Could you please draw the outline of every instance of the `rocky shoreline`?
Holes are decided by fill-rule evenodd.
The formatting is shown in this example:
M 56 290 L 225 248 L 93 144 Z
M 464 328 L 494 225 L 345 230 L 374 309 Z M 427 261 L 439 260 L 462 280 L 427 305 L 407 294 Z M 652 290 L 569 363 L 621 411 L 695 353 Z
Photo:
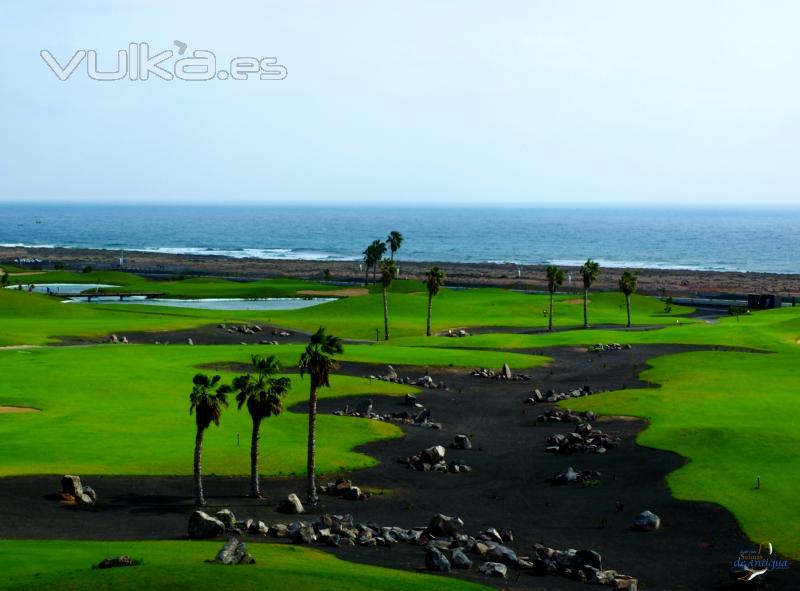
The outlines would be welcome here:
M 196 255 L 125 251 L 125 270 L 156 276 L 183 274 L 213 275 L 242 280 L 259 278 L 290 277 L 320 280 L 327 277 L 336 282 L 359 283 L 364 279 L 358 261 L 324 261 L 235 258 L 213 255 Z M 639 273 L 639 286 L 642 293 L 661 295 L 702 295 L 768 293 L 786 297 L 800 294 L 800 274 L 700 271 L 676 269 L 636 269 Z M 432 265 L 439 265 L 447 273 L 447 283 L 452 286 L 494 286 L 536 290 L 545 290 L 544 266 L 484 263 L 404 262 L 401 257 L 399 263 L 402 279 L 420 279 Z M 41 260 L 25 267 L 48 269 L 57 264 L 76 270 L 89 266 L 99 270 L 119 268 L 119 250 L 57 248 L 1 247 L 0 263 L 13 264 L 15 259 Z M 622 269 L 605 268 L 594 289 L 616 289 Z M 576 268 L 564 267 L 573 276 L 572 289 L 578 294 L 580 281 Z

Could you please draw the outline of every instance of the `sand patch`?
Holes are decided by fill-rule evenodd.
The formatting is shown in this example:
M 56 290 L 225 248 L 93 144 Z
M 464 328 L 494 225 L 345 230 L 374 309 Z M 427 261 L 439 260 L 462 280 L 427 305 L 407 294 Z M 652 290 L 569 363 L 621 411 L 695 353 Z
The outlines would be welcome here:
M 0 414 L 12 414 L 27 413 L 42 412 L 38 409 L 28 407 L 8 406 L 0 406 Z
M 573 298 L 571 299 L 563 300 L 562 303 L 576 305 L 583 304 L 583 298 Z M 591 303 L 591 299 L 588 299 L 588 303 Z
M 301 290 L 297 292 L 297 295 L 302 296 L 327 297 L 351 297 L 364 296 L 369 294 L 369 290 L 365 288 L 344 288 L 346 289 L 332 290 L 328 291 L 324 290 Z

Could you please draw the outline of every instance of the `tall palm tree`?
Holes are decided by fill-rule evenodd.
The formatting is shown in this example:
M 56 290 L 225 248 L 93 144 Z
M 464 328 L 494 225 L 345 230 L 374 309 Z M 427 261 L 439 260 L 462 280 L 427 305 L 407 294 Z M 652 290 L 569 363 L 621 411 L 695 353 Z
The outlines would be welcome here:
M 556 266 L 550 264 L 546 270 L 548 284 L 549 298 L 549 310 L 548 331 L 553 331 L 553 313 L 554 295 L 563 283 L 564 279 L 564 272 Z
M 289 378 L 276 376 L 280 370 L 280 365 L 274 354 L 265 358 L 259 355 L 251 355 L 251 363 L 254 371 L 237 377 L 233 382 L 233 389 L 236 393 L 236 399 L 239 410 L 246 405 L 252 420 L 251 447 L 251 487 L 250 496 L 254 498 L 260 498 L 259 467 L 259 442 L 261 422 L 265 419 L 280 414 L 283 409 L 283 399 L 291 388 L 291 382 Z
M 390 259 L 383 259 L 380 266 L 383 298 L 384 316 L 384 340 L 389 341 L 388 315 L 388 289 L 393 281 L 397 276 L 397 267 L 395 262 Z
M 202 449 L 204 432 L 212 423 L 218 426 L 223 408 L 228 407 L 227 396 L 231 389 L 228 385 L 217 386 L 220 380 L 220 376 L 216 375 L 211 378 L 207 375 L 199 373 L 193 377 L 193 387 L 190 397 L 190 413 L 195 415 L 197 429 L 196 434 L 194 456 L 194 474 L 196 490 L 196 505 L 203 507 L 206 503 L 204 496 L 201 472 Z
M 431 336 L 432 301 L 434 296 L 438 295 L 439 291 L 444 284 L 445 273 L 437 266 L 433 266 L 425 275 L 425 279 L 423 282 L 427 286 L 428 296 L 426 336 Z
M 362 252 L 363 258 L 364 267 L 365 275 L 365 281 L 364 285 L 367 286 L 369 283 L 369 272 L 372 267 L 374 263 L 374 243 L 369 246 Z
M 395 253 L 398 251 L 402 244 L 404 239 L 403 235 L 397 231 L 391 231 L 387 237 L 386 242 L 389 246 L 391 254 L 390 259 L 394 260 Z
M 599 264 L 591 259 L 589 259 L 581 266 L 579 271 L 583 279 L 584 291 L 583 297 L 584 317 L 584 328 L 589 329 L 588 314 L 588 306 L 589 290 L 592 285 L 600 274 L 600 269 Z
M 627 326 L 629 329 L 632 325 L 631 320 L 631 295 L 636 291 L 638 283 L 638 278 L 637 274 L 626 270 L 622 274 L 619 280 L 619 287 L 621 292 L 625 295 L 627 314 Z
M 337 366 L 333 355 L 343 353 L 342 339 L 334 335 L 326 333 L 324 327 L 319 327 L 318 331 L 311 336 L 309 343 L 300 357 L 298 365 L 301 377 L 308 373 L 310 380 L 308 444 L 307 469 L 308 486 L 307 495 L 307 502 L 314 506 L 318 501 L 315 482 L 316 438 L 317 391 L 320 387 L 330 387 L 330 374 L 335 370 Z

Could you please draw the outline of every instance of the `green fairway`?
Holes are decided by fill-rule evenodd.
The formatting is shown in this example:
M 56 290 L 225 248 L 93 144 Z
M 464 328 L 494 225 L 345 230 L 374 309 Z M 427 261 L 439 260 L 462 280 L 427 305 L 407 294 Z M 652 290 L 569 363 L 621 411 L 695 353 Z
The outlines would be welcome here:
M 0 351 L 0 404 L 41 408 L 42 413 L 0 415 L 0 475 L 73 472 L 84 474 L 126 474 L 149 475 L 190 474 L 194 423 L 188 412 L 188 396 L 197 366 L 230 362 L 246 363 L 253 352 L 277 355 L 287 369 L 294 367 L 302 349 L 301 344 L 272 347 L 222 346 L 103 346 Z M 374 465 L 373 459 L 352 449 L 368 441 L 401 435 L 400 429 L 392 424 L 347 417 L 321 416 L 318 421 L 320 447 L 317 465 L 322 472 Z M 341 360 L 473 366 L 490 361 L 499 368 L 506 360 L 520 368 L 540 364 L 545 358 L 515 354 L 469 351 L 348 345 Z M 273 475 L 301 474 L 305 466 L 307 421 L 304 415 L 288 413 L 266 421 L 262 430 L 263 473 Z M 251 429 L 249 415 L 231 408 L 223 415 L 221 427 L 207 431 L 203 463 L 208 474 L 240 475 L 249 472 L 247 438 Z M 402 395 L 416 391 L 414 387 L 337 375 L 332 378 L 332 388 L 321 390 L 322 397 L 364 394 Z M 288 406 L 308 399 L 308 380 L 292 375 L 294 387 L 286 402 Z M 236 447 L 236 434 L 240 432 L 243 443 Z
M 29 590 L 42 589 L 114 591 L 132 589 L 192 589 L 196 591 L 216 591 L 224 588 L 258 591 L 262 590 L 317 589 L 328 591 L 484 591 L 489 588 L 451 578 L 413 573 L 347 562 L 320 551 L 303 547 L 255 543 L 248 545 L 256 561 L 254 565 L 224 566 L 206 562 L 213 559 L 222 544 L 218 542 L 176 542 L 0 541 L 0 589 Z M 90 568 L 105 558 L 124 554 L 142 560 L 142 564 L 136 567 L 96 570 Z

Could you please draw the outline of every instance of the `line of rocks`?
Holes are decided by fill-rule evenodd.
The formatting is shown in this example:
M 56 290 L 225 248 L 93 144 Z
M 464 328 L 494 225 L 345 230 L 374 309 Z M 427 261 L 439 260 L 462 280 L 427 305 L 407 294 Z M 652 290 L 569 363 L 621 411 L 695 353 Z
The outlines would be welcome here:
M 454 330 L 450 328 L 446 333 L 442 333 L 442 336 L 451 337 L 456 337 L 458 338 L 471 336 L 471 333 L 463 329 Z
M 432 377 L 428 375 L 424 375 L 417 378 L 406 377 L 404 378 L 399 376 L 393 366 L 389 365 L 387 368 L 387 373 L 383 375 L 376 375 L 372 374 L 364 376 L 365 378 L 400 384 L 407 385 L 411 385 L 427 389 L 447 389 L 446 383 L 442 381 L 438 383 L 434 381 Z
M 471 370 L 471 375 L 477 377 L 510 381 L 529 381 L 533 378 L 527 374 L 521 373 L 514 373 L 510 368 L 506 362 L 499 372 L 485 368 L 478 368 Z
M 337 410 L 332 413 L 337 416 L 346 416 L 370 419 L 440 430 L 442 427 L 442 423 L 431 421 L 431 412 L 420 404 L 416 402 L 416 398 L 410 394 L 406 394 L 406 405 L 415 409 L 415 412 L 406 410 L 383 414 L 374 412 L 373 407 L 373 401 L 369 399 L 361 401 L 352 408 L 348 405 L 344 410 Z
M 579 423 L 573 432 L 568 434 L 554 434 L 547 439 L 546 451 L 563 454 L 584 453 L 605 453 L 610 449 L 617 447 L 620 441 L 619 437 L 615 437 L 600 430 L 593 429 L 591 423 Z
M 342 498 L 346 500 L 367 500 L 371 496 L 369 492 L 364 492 L 357 486 L 353 485 L 351 481 L 340 476 L 336 481 L 317 486 L 317 493 Z
M 537 416 L 537 422 L 567 422 L 571 423 L 590 422 L 597 419 L 597 415 L 591 411 L 584 411 L 578 412 L 568 409 L 564 410 L 556 409 L 548 409 Z
M 587 352 L 593 353 L 595 352 L 616 351 L 627 350 L 631 350 L 632 346 L 628 344 L 623 345 L 618 343 L 613 343 L 605 344 L 599 343 L 597 344 L 591 345 L 587 348 Z
M 551 389 L 543 392 L 539 389 L 535 389 L 524 401 L 525 404 L 554 403 L 566 400 L 572 398 L 578 398 L 592 395 L 601 391 L 595 391 L 587 385 L 580 388 L 575 388 L 569 391 L 561 392 L 556 392 Z
M 612 570 L 603 570 L 601 554 L 593 550 L 557 550 L 536 544 L 532 556 L 519 556 L 508 544 L 514 541 L 513 531 L 506 529 L 488 528 L 473 536 L 463 533 L 464 523 L 460 518 L 439 514 L 435 515 L 426 527 L 405 528 L 394 526 L 382 526 L 376 523 L 356 523 L 350 514 L 342 515 L 322 514 L 315 522 L 297 521 L 287 524 L 279 523 L 272 525 L 250 519 L 240 523 L 229 510 L 225 509 L 211 517 L 199 510 L 193 513 L 189 522 L 189 537 L 196 537 L 198 523 L 207 522 L 214 526 L 202 531 L 206 537 L 214 537 L 228 531 L 238 535 L 244 530 L 249 534 L 287 540 L 295 544 L 317 544 L 331 547 L 352 546 L 389 548 L 400 543 L 418 546 L 425 549 L 424 561 L 427 570 L 434 572 L 447 572 L 452 569 L 471 570 L 476 560 L 483 560 L 477 571 L 489 577 L 506 578 L 510 567 L 539 576 L 558 575 L 590 583 L 606 585 L 612 588 L 636 591 L 638 584 L 637 580 Z M 246 545 L 233 537 L 224 545 L 216 560 L 225 564 L 242 564 L 236 557 L 246 555 Z

